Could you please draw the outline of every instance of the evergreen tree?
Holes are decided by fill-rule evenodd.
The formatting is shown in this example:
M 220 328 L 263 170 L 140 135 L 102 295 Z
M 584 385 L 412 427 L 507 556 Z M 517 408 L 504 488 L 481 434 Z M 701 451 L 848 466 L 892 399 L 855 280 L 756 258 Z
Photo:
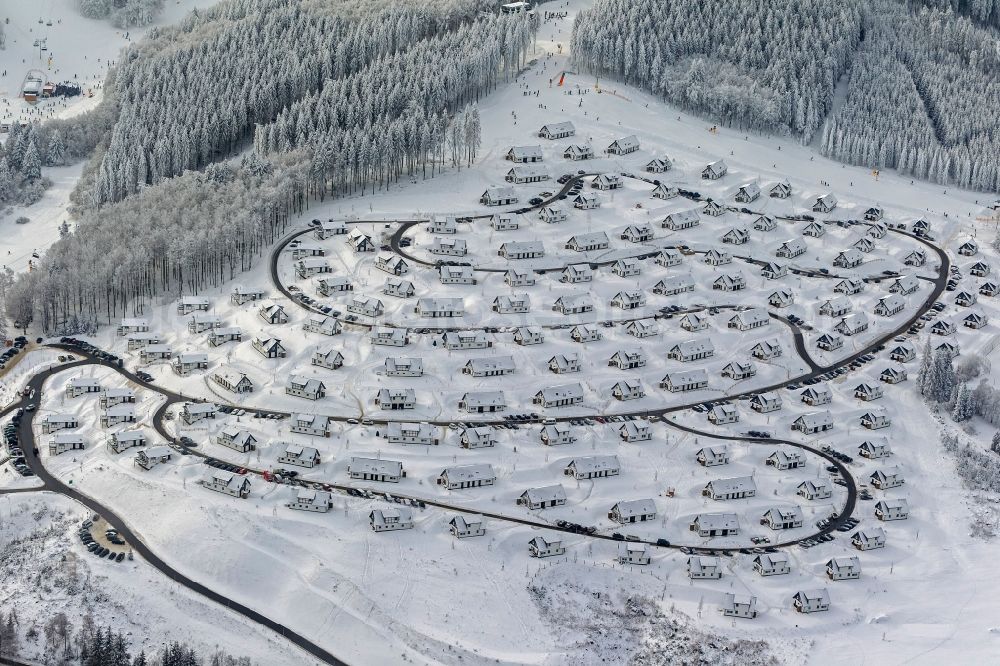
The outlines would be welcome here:
M 26 179 L 35 180 L 41 178 L 41 159 L 33 139 L 28 144 L 27 148 L 25 152 L 21 167 L 21 173 Z
M 962 422 L 972 418 L 973 414 L 971 396 L 966 384 L 962 383 L 957 389 L 957 391 L 952 412 L 952 417 L 955 422 Z
M 929 339 L 926 339 L 921 358 L 920 367 L 916 379 L 917 388 L 920 394 L 928 398 L 931 393 L 930 379 L 933 369 L 933 358 L 932 351 Z
M 933 370 L 930 376 L 930 397 L 938 403 L 944 403 L 949 401 L 956 381 L 950 353 L 944 349 L 939 349 L 934 356 Z
M 60 131 L 55 129 L 49 137 L 46 158 L 46 164 L 50 166 L 61 166 L 65 164 L 66 160 L 66 147 Z

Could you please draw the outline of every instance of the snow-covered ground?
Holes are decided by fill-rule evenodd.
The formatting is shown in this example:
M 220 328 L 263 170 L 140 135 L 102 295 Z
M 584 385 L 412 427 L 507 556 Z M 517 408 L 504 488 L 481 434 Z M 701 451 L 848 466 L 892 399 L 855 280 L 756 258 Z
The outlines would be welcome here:
M 800 482 L 831 477 L 824 461 L 807 454 L 804 467 L 779 472 L 763 462 L 779 446 L 732 443 L 733 462 L 706 469 L 693 459 L 699 448 L 717 443 L 653 421 L 651 442 L 621 443 L 617 423 L 570 426 L 578 441 L 554 448 L 540 444 L 537 425 L 500 430 L 496 447 L 469 451 L 458 447 L 459 431 L 434 425 L 440 446 L 388 444 L 381 426 L 336 422 L 328 439 L 289 433 L 288 422 L 226 416 L 189 426 L 169 421 L 172 431 L 192 437 L 207 454 L 253 468 L 277 468 L 284 441 L 317 447 L 322 463 L 299 473 L 310 479 L 350 484 L 346 467 L 354 455 L 399 460 L 408 474 L 399 484 L 352 483 L 512 517 L 570 521 L 651 539 L 732 548 L 720 580 L 688 580 L 684 553 L 653 548 L 650 566 L 617 565 L 618 545 L 487 518 L 485 537 L 456 541 L 448 532 L 448 510 L 417 510 L 414 530 L 374 534 L 367 516 L 386 502 L 336 494 L 329 514 L 289 510 L 295 489 L 253 477 L 246 501 L 211 492 L 197 483 L 209 469 L 192 456 L 175 458 L 147 472 L 104 447 L 97 397 L 63 398 L 69 377 L 94 374 L 106 388 L 126 385 L 119 375 L 103 368 L 68 371 L 49 381 L 40 411 L 78 414 L 88 449 L 45 459 L 48 469 L 119 512 L 171 566 L 282 622 L 351 663 L 582 663 L 621 662 L 650 649 L 679 655 L 679 646 L 664 642 L 665 620 L 628 628 L 638 641 L 621 645 L 621 589 L 688 628 L 679 611 L 707 635 L 767 639 L 770 652 L 786 663 L 889 663 L 988 662 L 997 651 L 996 591 L 981 574 L 996 545 L 969 537 L 970 508 L 953 468 L 938 446 L 937 425 L 913 390 L 918 361 L 890 363 L 891 344 L 873 363 L 831 382 L 833 431 L 804 437 L 789 426 L 812 408 L 800 402 L 801 389 L 780 391 L 783 409 L 760 416 L 739 400 L 740 422 L 716 427 L 692 410 L 670 416 L 682 424 L 722 435 L 756 430 L 853 455 L 850 471 L 875 499 L 858 502 L 859 529 L 885 528 L 887 547 L 858 553 L 850 545 L 851 531 L 813 549 L 789 548 L 791 574 L 764 578 L 753 572 L 753 555 L 738 552 L 755 535 L 776 541 L 803 536 L 844 502 L 841 485 L 830 499 L 811 501 L 795 494 Z M 489 332 L 490 349 L 446 351 L 433 333 L 414 333 L 407 348 L 374 347 L 358 326 L 330 338 L 300 330 L 306 314 L 271 286 L 266 258 L 237 282 L 284 306 L 290 323 L 269 325 L 257 315 L 258 304 L 230 305 L 231 285 L 203 294 L 228 326 L 241 326 L 245 341 L 211 348 L 167 298 L 144 315 L 174 351 L 208 352 L 210 369 L 180 378 L 163 362 L 147 365 L 109 328 L 96 340 L 171 389 L 251 406 L 343 416 L 442 421 L 467 420 L 456 405 L 466 390 L 502 389 L 513 411 L 580 416 L 668 407 L 765 386 L 805 372 L 788 328 L 778 321 L 742 334 L 728 328 L 729 310 L 710 316 L 707 330 L 681 331 L 678 317 L 658 320 L 659 335 L 637 340 L 618 327 L 599 327 L 604 339 L 584 344 L 569 341 L 570 324 L 628 318 L 637 314 L 607 305 L 619 289 L 641 289 L 649 300 L 637 313 L 648 315 L 667 305 L 765 305 L 770 292 L 783 287 L 795 293 L 795 305 L 775 312 L 797 314 L 812 326 L 805 339 L 811 358 L 825 364 L 849 355 L 907 319 L 932 287 L 925 279 L 899 314 L 883 319 L 871 311 L 892 281 L 869 285 L 849 300 L 873 325 L 833 354 L 816 351 L 815 338 L 838 322 L 817 312 L 838 280 L 802 274 L 767 281 L 747 262 L 707 267 L 696 253 L 670 269 L 644 259 L 640 275 L 622 278 L 599 266 L 592 283 L 565 285 L 553 274 L 538 274 L 535 286 L 509 288 L 498 274 L 477 273 L 477 285 L 441 285 L 431 269 L 411 265 L 414 299 L 381 295 L 387 274 L 374 267 L 375 254 L 354 255 L 341 235 L 321 242 L 305 235 L 302 243 L 322 245 L 335 274 L 352 280 L 354 293 L 318 298 L 313 281 L 295 278 L 290 248 L 279 259 L 279 278 L 345 313 L 352 295 L 380 298 L 387 309 L 380 321 L 420 328 L 489 326 L 504 329 L 529 322 L 548 325 L 542 346 L 516 346 L 509 331 Z M 945 292 L 943 318 L 960 322 L 970 309 L 952 304 L 956 293 L 980 286 L 967 269 L 981 259 L 1000 269 L 998 255 L 989 246 L 995 225 L 980 220 L 982 195 L 942 188 L 830 162 L 790 140 L 741 135 L 666 107 L 640 91 L 613 84 L 599 92 L 591 78 L 570 74 L 559 88 L 573 11 L 585 3 L 570 1 L 570 18 L 543 23 L 538 60 L 516 82 L 483 100 L 483 157 L 471 168 L 377 194 L 316 205 L 294 225 L 303 229 L 311 218 L 352 218 L 379 243 L 396 229 L 393 220 L 438 213 L 482 214 L 477 198 L 513 166 L 502 158 L 510 146 L 541 144 L 551 177 L 578 170 L 639 173 L 648 159 L 669 156 L 675 167 L 654 177 L 730 204 L 739 185 L 758 181 L 765 194 L 747 207 L 774 215 L 804 212 L 816 196 L 831 191 L 841 204 L 822 220 L 857 219 L 872 204 L 885 207 L 887 223 L 907 223 L 924 216 L 963 274 L 957 292 Z M 629 178 L 623 190 L 602 194 L 602 207 L 549 226 L 526 214 L 518 231 L 491 231 L 484 219 L 458 227 L 472 265 L 502 267 L 496 248 L 505 240 L 539 240 L 547 248 L 544 259 L 510 262 L 518 267 L 542 268 L 630 255 L 678 243 L 847 276 L 869 277 L 887 270 L 932 278 L 937 259 L 915 269 L 901 264 L 918 243 L 897 233 L 878 240 L 859 268 L 835 269 L 832 258 L 858 240 L 861 229 L 830 225 L 822 238 L 802 237 L 803 223 L 781 222 L 773 232 L 751 231 L 747 245 L 729 246 L 719 240 L 730 227 L 751 227 L 755 217 L 732 212 L 676 234 L 657 226 L 665 214 L 695 205 L 687 199 L 650 199 L 651 187 Z M 778 339 L 785 353 L 739 385 L 719 375 L 725 363 L 745 357 L 755 342 Z M 962 327 L 948 340 L 989 360 L 996 345 L 997 306 L 985 296 L 974 307 L 994 320 L 981 330 Z M 497 475 L 496 486 L 450 491 L 435 483 L 443 468 L 489 462 Z M 590 141 L 599 155 L 613 139 L 636 133 L 642 148 L 624 157 L 569 163 L 560 157 L 565 144 Z M 720 511 L 736 513 L 743 531 L 738 537 L 701 539 L 687 527 L 695 514 Z M 617 455 L 622 469 L 618 477 L 576 481 L 563 473 L 571 459 L 598 454 Z M 540 387 L 580 381 L 586 387 L 583 406 L 558 410 L 530 404 Z M 712 390 L 674 395 L 656 386 L 666 371 L 706 367 Z M 646 524 L 617 527 L 606 516 L 615 501 L 653 498 L 658 516 Z M 752 475 L 758 492 L 754 498 L 718 502 L 700 494 L 711 480 Z M 462 297 L 466 316 L 445 321 L 417 319 L 411 308 L 420 297 Z M 566 489 L 567 505 L 533 512 L 514 502 L 525 489 L 558 483 Z M 508 377 L 470 378 L 460 371 L 469 358 L 512 355 L 518 370 Z M 665 358 L 671 344 L 697 336 L 711 337 L 717 352 L 709 359 L 684 363 Z M 249 374 L 258 389 L 245 397 L 228 394 L 207 378 L 224 364 Z M 415 388 L 418 407 L 398 413 L 379 411 L 371 400 L 378 388 Z M 323 379 L 329 396 L 315 402 L 284 395 L 285 378 L 292 373 Z M 758 521 L 774 505 L 802 507 L 805 526 L 775 533 Z M 421 356 L 427 373 L 421 378 L 389 378 L 378 374 L 387 356 Z M 728 619 L 717 612 L 725 593 L 754 595 L 759 613 L 757 620 Z M 790 607 L 794 592 L 826 587 L 832 611 L 804 616 Z M 579 254 L 563 247 L 571 235 L 607 231 L 613 254 Z M 249 430 L 260 441 L 257 450 L 242 455 L 213 441 L 226 426 Z M 825 562 L 843 554 L 861 558 L 861 580 L 827 581 Z M 591 295 L 596 312 L 562 316 L 549 309 L 556 298 L 572 292 Z M 649 291 L 658 280 L 685 272 L 695 277 L 695 291 L 671 298 Z M 527 542 L 538 535 L 562 539 L 568 553 L 545 561 L 528 557 Z M 501 315 L 489 311 L 496 295 L 522 292 L 531 298 L 529 314 Z M 872 513 L 877 500 L 907 498 L 910 519 L 881 524 Z M 648 360 L 644 368 L 620 371 L 606 364 L 616 349 L 640 347 Z M 642 379 L 647 397 L 624 403 L 609 397 L 610 387 L 622 377 Z M 731 295 L 711 289 L 711 280 L 731 269 L 744 272 L 748 289 Z M 345 368 L 327 371 L 309 364 L 313 351 L 326 345 L 345 354 Z M 551 143 L 534 135 L 541 124 L 573 120 L 578 135 Z M 263 360 L 248 341 L 256 336 L 282 338 L 287 358 Z M 580 374 L 549 373 L 548 358 L 571 351 L 585 359 Z M 149 420 L 161 398 L 140 389 L 138 426 L 159 443 Z M 856 448 L 871 437 L 887 437 L 894 455 L 868 462 Z M 899 465 L 906 484 L 884 491 L 871 488 L 872 473 Z M 640 246 L 618 237 L 626 225 L 651 222 L 656 238 Z M 787 238 L 802 239 L 809 251 L 792 260 L 775 259 L 773 250 Z M 413 227 L 408 252 L 424 260 L 435 234 Z M 861 414 L 883 407 L 892 424 L 872 432 L 858 424 Z M 730 165 L 727 177 L 709 183 L 698 176 L 705 163 L 722 158 Z M 885 388 L 885 397 L 868 404 L 855 398 L 855 387 L 865 380 Z M 894 386 L 878 382 L 878 373 L 889 366 L 906 366 L 911 380 Z M 560 186 L 551 181 L 516 187 L 522 201 Z M 793 197 L 784 201 L 767 198 L 768 186 L 787 178 Z M 981 246 L 977 257 L 957 257 L 955 250 L 973 235 Z M 908 341 L 919 351 L 928 336 L 929 325 Z M 583 599 L 605 599 L 615 603 L 585 605 Z

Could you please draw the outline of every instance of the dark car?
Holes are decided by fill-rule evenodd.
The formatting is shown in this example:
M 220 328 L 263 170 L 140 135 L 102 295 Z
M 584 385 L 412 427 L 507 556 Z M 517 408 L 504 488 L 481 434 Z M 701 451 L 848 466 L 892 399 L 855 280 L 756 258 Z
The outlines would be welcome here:
M 529 200 L 529 204 L 535 206 L 541 204 L 543 201 L 543 199 L 539 197 L 534 197 Z
M 668 547 L 670 546 L 670 542 L 666 539 L 662 538 L 658 538 L 656 541 L 656 545 L 662 547 Z

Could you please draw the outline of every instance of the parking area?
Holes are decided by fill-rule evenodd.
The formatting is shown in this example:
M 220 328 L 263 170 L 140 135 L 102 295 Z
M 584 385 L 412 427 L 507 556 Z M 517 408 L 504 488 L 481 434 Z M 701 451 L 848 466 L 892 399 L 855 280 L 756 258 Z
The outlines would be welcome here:
M 96 556 L 117 562 L 121 562 L 127 558 L 133 559 L 132 550 L 122 537 L 118 535 L 116 530 L 97 514 L 84 521 L 78 531 L 79 537 L 90 553 Z

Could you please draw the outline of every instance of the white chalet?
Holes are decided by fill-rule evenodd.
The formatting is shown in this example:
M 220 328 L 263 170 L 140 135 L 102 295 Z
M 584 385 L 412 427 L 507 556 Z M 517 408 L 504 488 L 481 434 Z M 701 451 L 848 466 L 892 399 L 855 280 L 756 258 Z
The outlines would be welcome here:
M 668 214 L 661 223 L 661 227 L 667 229 L 674 231 L 678 231 L 692 228 L 700 224 L 700 217 L 698 211 L 694 209 L 688 209 Z
M 604 173 L 595 177 L 592 182 L 592 188 L 600 190 L 610 190 L 622 188 L 624 184 L 622 178 L 619 174 L 611 173 Z
M 245 498 L 249 496 L 251 487 L 250 481 L 245 476 L 237 475 L 233 473 L 219 469 L 215 469 L 210 472 L 201 480 L 201 484 L 206 488 L 217 492 L 240 498 Z
M 683 362 L 689 362 L 710 357 L 714 355 L 714 346 L 709 338 L 702 339 L 694 339 L 683 341 L 672 346 L 668 352 L 667 357 L 671 359 Z
M 519 345 L 525 346 L 529 345 L 542 344 L 544 341 L 544 333 L 541 328 L 534 326 L 521 326 L 516 329 L 514 333 L 514 341 Z
M 446 215 L 436 215 L 431 218 L 429 225 L 425 228 L 429 233 L 446 234 L 457 234 L 457 221 L 455 217 Z
M 548 170 L 541 166 L 533 165 L 521 165 L 513 167 L 506 172 L 505 177 L 506 182 L 517 184 L 521 184 L 545 181 L 551 179 Z
M 826 573 L 830 580 L 834 581 L 856 579 L 860 578 L 861 568 L 860 559 L 856 556 L 848 557 L 836 557 L 829 560 L 826 564 Z
M 753 345 L 750 350 L 751 357 L 761 360 L 770 360 L 779 357 L 783 354 L 783 349 L 779 341 L 775 340 L 764 340 Z
M 304 488 L 300 487 L 295 489 L 295 498 L 285 506 L 290 509 L 323 513 L 328 512 L 332 505 L 332 500 L 331 493 L 327 491 L 317 490 L 313 488 Z
M 742 499 L 756 496 L 756 486 L 752 477 L 737 477 L 733 478 L 712 480 L 702 489 L 702 495 L 710 498 L 714 500 L 725 500 Z
M 682 293 L 693 291 L 695 287 L 694 278 L 689 274 L 673 276 L 662 279 L 652 289 L 653 293 L 661 295 L 676 295 Z
M 69 451 L 82 450 L 85 448 L 85 443 L 81 435 L 73 433 L 65 433 L 59 432 L 49 439 L 48 450 L 50 456 L 58 455 Z
M 579 355 L 574 353 L 568 353 L 566 354 L 559 354 L 552 357 L 548 360 L 548 367 L 550 371 L 556 374 L 566 374 L 579 372 L 581 367 L 580 362 Z
M 570 144 L 564 149 L 563 158 L 575 161 L 590 159 L 594 158 L 594 151 L 592 146 L 585 144 Z
M 817 411 L 803 414 L 793 421 L 792 428 L 805 434 L 813 434 L 827 431 L 833 428 L 834 424 L 832 416 L 829 411 Z
M 564 469 L 564 475 L 571 476 L 578 480 L 619 476 L 621 469 L 617 456 L 611 455 L 595 455 L 576 458 L 570 461 Z
M 565 491 L 561 484 L 528 489 L 521 494 L 517 500 L 517 504 L 525 506 L 531 510 L 535 510 L 565 505 L 567 500 Z
M 869 326 L 868 316 L 862 312 L 858 312 L 846 315 L 834 328 L 835 331 L 843 335 L 852 336 L 867 330 Z
M 750 309 L 737 312 L 728 322 L 728 328 L 734 328 L 742 331 L 746 331 L 765 326 L 770 325 L 770 317 L 767 311 L 762 308 L 750 308 Z
M 902 486 L 905 482 L 902 472 L 899 467 L 891 467 L 877 470 L 870 475 L 869 480 L 872 485 L 881 490 L 885 490 Z
M 739 522 L 737 514 L 731 513 L 706 513 L 697 515 L 689 526 L 689 530 L 697 532 L 700 537 L 734 536 L 739 534 Z
M 293 396 L 300 397 L 312 400 L 317 400 L 326 396 L 325 392 L 326 388 L 323 382 L 315 378 L 309 378 L 295 375 L 291 375 L 286 379 L 285 393 Z
M 646 319 L 634 320 L 628 323 L 626 327 L 626 333 L 637 338 L 644 338 L 656 335 L 658 331 L 655 320 L 647 317 Z
M 230 368 L 223 367 L 216 370 L 212 373 L 211 378 L 215 383 L 232 392 L 239 394 L 253 392 L 254 388 L 253 381 L 246 374 Z
M 837 199 L 831 192 L 817 197 L 811 207 L 814 212 L 829 213 L 837 206 Z
M 653 238 L 653 231 L 651 226 L 647 223 L 635 225 L 630 225 L 625 228 L 620 235 L 620 239 L 635 243 L 640 243 L 648 241 Z
M 712 285 L 713 290 L 729 292 L 740 291 L 746 287 L 746 281 L 744 275 L 739 271 L 732 273 L 725 273 L 715 279 Z
M 449 522 L 449 531 L 457 538 L 467 538 L 485 535 L 485 528 L 482 526 L 483 520 L 482 516 L 476 515 L 455 515 Z
M 606 233 L 603 231 L 572 236 L 565 244 L 565 249 L 580 252 L 608 249 L 610 242 Z
M 412 423 L 388 422 L 384 435 L 389 443 L 432 445 L 438 445 L 440 441 L 435 427 L 427 423 Z
M 603 335 L 600 330 L 596 325 L 588 324 L 582 324 L 572 327 L 570 334 L 570 339 L 579 343 L 585 343 L 602 339 Z
M 763 553 L 756 556 L 753 562 L 754 569 L 761 577 L 790 574 L 791 570 L 788 557 L 785 553 L 779 552 L 774 553 Z
M 383 509 L 377 509 L 370 512 L 369 519 L 371 529 L 376 532 L 405 530 L 414 528 L 414 524 L 411 512 L 407 509 L 402 507 L 392 507 Z
M 319 464 L 320 460 L 320 456 L 318 450 L 312 447 L 303 446 L 298 444 L 285 443 L 284 449 L 281 455 L 277 459 L 278 463 L 308 468 L 312 468 Z
M 574 208 L 581 210 L 592 210 L 600 207 L 600 200 L 596 194 L 589 192 L 582 192 L 574 198 L 573 202 Z
M 646 545 L 642 543 L 628 542 L 619 545 L 619 553 L 617 558 L 618 564 L 629 565 L 648 565 L 651 561 Z
M 885 547 L 886 539 L 885 531 L 880 527 L 861 529 L 852 535 L 851 541 L 853 546 L 860 551 L 866 551 Z
M 722 577 L 722 567 L 721 560 L 715 556 L 690 555 L 687 560 L 687 571 L 690 579 L 718 579 Z
M 216 405 L 211 403 L 195 403 L 187 402 L 182 406 L 181 415 L 182 420 L 188 425 L 192 424 L 205 419 L 213 419 L 216 417 L 217 409 Z
M 798 451 L 792 451 L 788 452 L 781 450 L 776 450 L 769 455 L 765 460 L 765 464 L 779 470 L 784 470 L 793 469 L 805 466 L 805 459 L 802 453 Z
M 706 165 L 701 172 L 701 179 L 716 180 L 725 176 L 728 171 L 728 167 L 723 160 L 717 160 Z
M 273 304 L 266 304 L 261 306 L 258 311 L 258 315 L 266 322 L 270 324 L 284 324 L 288 322 L 288 317 L 284 309 L 281 305 Z
M 383 327 L 374 327 L 371 332 L 370 340 L 373 345 L 402 347 L 409 343 L 409 338 L 407 329 L 403 328 Z
M 828 499 L 832 496 L 832 490 L 828 481 L 819 479 L 812 479 L 801 482 L 797 487 L 797 494 L 805 499 L 813 501 L 817 500 Z
M 580 383 L 574 383 L 545 388 L 537 392 L 533 398 L 532 403 L 547 408 L 570 406 L 583 403 L 584 392 L 583 387 Z
M 730 462 L 730 450 L 728 445 L 723 445 L 703 447 L 696 454 L 696 459 L 702 466 L 709 467 L 727 464 Z
M 470 464 L 446 468 L 440 473 L 436 480 L 437 485 L 443 486 L 449 490 L 455 490 L 494 485 L 496 481 L 496 474 L 490 464 Z
M 705 369 L 697 369 L 688 371 L 676 371 L 667 373 L 661 381 L 659 386 L 673 392 L 681 392 L 701 389 L 708 387 L 708 377 Z
M 325 437 L 330 437 L 329 422 L 329 417 L 312 414 L 297 413 L 292 415 L 289 430 L 294 433 Z
M 791 194 L 791 185 L 786 181 L 781 181 L 772 186 L 768 193 L 771 198 L 787 199 Z
M 548 540 L 540 536 L 536 536 L 528 543 L 530 557 L 541 558 L 563 555 L 566 551 L 562 544 L 561 540 Z
M 499 356 L 475 358 L 469 360 L 462 369 L 463 374 L 467 374 L 476 377 L 484 377 L 501 376 L 513 374 L 516 367 L 512 356 Z
M 496 206 L 507 205 L 517 203 L 518 197 L 513 187 L 507 186 L 491 186 L 482 194 L 479 200 L 483 205 L 490 206 Z
M 827 611 L 830 609 L 830 602 L 829 595 L 826 589 L 816 589 L 814 590 L 800 591 L 795 594 L 793 598 L 793 606 L 795 610 L 801 613 L 809 613 Z
M 646 423 L 639 421 L 628 421 L 619 428 L 619 434 L 622 440 L 626 442 L 633 442 L 648 441 L 652 439 L 652 432 L 650 426 Z
M 248 431 L 240 429 L 231 426 L 225 428 L 215 437 L 216 444 L 244 453 L 255 450 L 258 442 L 257 438 Z
M 551 309 L 564 315 L 584 313 L 593 311 L 593 303 L 589 294 L 583 294 L 561 295 L 554 303 Z
M 351 479 L 369 481 L 397 483 L 406 476 L 402 462 L 393 460 L 358 457 L 352 457 L 347 469 L 348 474 Z
M 476 284 L 477 280 L 473 275 L 473 270 L 471 266 L 453 266 L 443 265 L 439 267 L 439 281 L 443 284 Z
M 653 499 L 641 499 L 639 500 L 620 501 L 613 506 L 607 515 L 609 519 L 620 524 L 628 524 L 655 520 L 657 513 L 655 503 Z
M 347 236 L 347 242 L 356 253 L 375 251 L 376 247 L 374 242 L 371 237 L 365 234 L 359 228 L 352 228 Z
M 531 146 L 516 146 L 509 149 L 505 156 L 505 160 L 517 163 L 527 163 L 542 162 L 543 156 L 541 146 L 535 145 Z
M 877 519 L 883 521 L 904 520 L 908 518 L 909 509 L 908 502 L 904 499 L 884 499 L 879 501 L 875 507 L 874 514 Z
M 634 135 L 629 135 L 615 140 L 606 148 L 606 153 L 610 155 L 624 155 L 634 152 L 639 149 L 639 139 Z
M 399 410 L 414 409 L 416 404 L 416 398 L 414 389 L 404 388 L 381 388 L 377 392 L 374 398 L 374 403 L 382 409 L 391 410 Z
M 750 407 L 755 411 L 761 413 L 766 413 L 781 410 L 783 402 L 779 394 L 773 391 L 771 392 L 766 392 L 753 395 L 750 400 Z
M 728 363 L 721 371 L 721 376 L 736 380 L 742 380 L 756 375 L 757 371 L 756 365 L 752 360 L 735 360 Z
M 287 352 L 279 339 L 269 338 L 264 339 L 260 338 L 255 338 L 252 342 L 252 347 L 259 353 L 266 358 L 283 358 L 287 356 Z
M 829 387 L 824 384 L 817 384 L 802 391 L 801 395 L 801 401 L 811 406 L 820 406 L 832 402 L 832 392 Z
M 490 225 L 495 231 L 500 231 L 517 230 L 520 225 L 517 217 L 511 214 L 503 213 L 498 213 L 491 216 Z
M 495 390 L 497 391 L 480 391 L 468 392 L 464 394 L 459 402 L 459 409 L 469 413 L 493 413 L 505 411 L 507 406 L 503 391 Z
M 826 226 L 816 222 L 811 222 L 804 227 L 802 231 L 803 236 L 818 238 L 823 237 L 826 233 Z
M 629 277 L 641 274 L 641 267 L 638 259 L 631 257 L 616 260 L 612 267 L 612 272 L 619 277 Z
M 409 272 L 408 264 L 398 255 L 388 252 L 380 252 L 376 257 L 375 264 L 375 268 L 396 276 L 402 275 Z M 433 243 L 429 251 L 433 253 Z M 440 241 L 440 238 L 435 238 L 435 241 Z
M 462 298 L 422 298 L 417 301 L 414 311 L 419 317 L 436 318 L 444 318 L 463 317 L 465 314 L 464 301 Z
M 498 440 L 496 430 L 491 426 L 480 426 L 476 427 L 468 427 L 464 429 L 460 439 L 461 448 L 472 449 L 495 447 Z
M 791 506 L 787 507 L 771 507 L 764 513 L 759 523 L 765 525 L 773 530 L 795 529 L 804 525 L 804 519 L 800 507 L 796 506 Z
M 501 244 L 498 250 L 498 255 L 509 260 L 538 258 L 544 256 L 544 247 L 541 241 L 508 241 Z M 535 278 L 530 278 L 532 284 Z
M 568 120 L 563 122 L 546 124 L 541 127 L 537 134 L 538 137 L 551 140 L 563 138 L 570 136 L 575 135 L 576 131 L 574 124 Z
M 645 397 L 645 392 L 642 384 L 640 380 L 627 379 L 618 381 L 611 389 L 611 395 L 615 398 L 622 401 L 642 398 Z
M 524 270 L 514 269 L 509 269 L 505 272 L 504 281 L 509 287 L 532 286 L 535 284 L 535 279 L 532 273 Z
M 538 212 L 539 219 L 547 224 L 555 224 L 564 221 L 568 218 L 568 213 L 563 207 L 555 205 L 548 205 L 540 208 Z
M 672 168 L 672 164 L 669 158 L 663 157 L 665 158 L 655 158 L 646 163 L 644 170 L 648 173 L 664 173 Z
M 788 259 L 797 257 L 805 253 L 807 249 L 804 243 L 799 238 L 792 238 L 781 243 L 775 251 L 775 256 Z

